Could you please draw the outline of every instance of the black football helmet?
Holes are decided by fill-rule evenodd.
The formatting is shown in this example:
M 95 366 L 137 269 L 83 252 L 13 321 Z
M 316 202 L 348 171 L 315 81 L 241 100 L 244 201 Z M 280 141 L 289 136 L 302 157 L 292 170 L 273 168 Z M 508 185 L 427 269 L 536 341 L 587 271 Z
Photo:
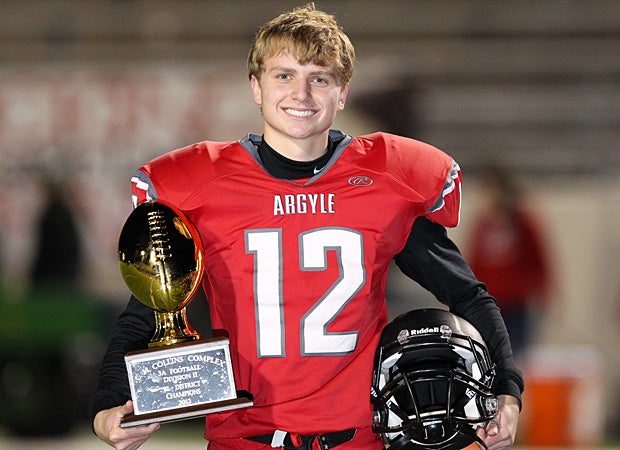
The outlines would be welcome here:
M 497 400 L 490 390 L 495 373 L 487 348 L 481 336 L 474 326 L 467 321 L 447 311 L 439 309 L 421 309 L 411 311 L 396 318 L 384 328 L 376 354 L 371 397 L 374 408 L 373 430 L 381 435 L 389 450 L 431 449 L 435 450 L 462 449 L 475 441 L 486 447 L 476 435 L 476 427 L 485 425 L 497 413 Z

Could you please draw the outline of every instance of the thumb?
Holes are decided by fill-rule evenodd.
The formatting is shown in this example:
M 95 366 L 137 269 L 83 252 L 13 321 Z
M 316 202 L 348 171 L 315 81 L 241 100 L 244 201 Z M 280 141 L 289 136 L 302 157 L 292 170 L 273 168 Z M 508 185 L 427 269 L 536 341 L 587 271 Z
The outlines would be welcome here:
M 493 436 L 498 434 L 499 432 L 499 424 L 495 419 L 491 419 L 493 420 L 490 420 L 485 428 L 486 434 L 489 436 Z
M 134 409 L 132 400 L 128 400 L 125 404 L 122 405 L 121 412 L 123 416 L 133 413 Z

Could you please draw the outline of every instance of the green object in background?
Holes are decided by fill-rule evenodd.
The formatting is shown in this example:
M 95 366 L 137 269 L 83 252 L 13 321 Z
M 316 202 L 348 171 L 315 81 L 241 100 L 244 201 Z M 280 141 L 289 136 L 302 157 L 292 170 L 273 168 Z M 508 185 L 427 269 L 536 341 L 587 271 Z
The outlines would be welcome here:
M 72 293 L 55 293 L 46 298 L 40 295 L 31 297 L 26 301 L 8 302 L 0 303 L 0 353 L 21 351 L 32 352 L 57 348 L 64 343 L 66 339 L 80 332 L 96 330 L 102 332 L 106 329 L 101 307 L 90 299 Z
M 85 410 L 88 397 L 95 388 L 97 372 L 112 321 L 112 310 L 94 299 L 75 292 L 49 289 L 32 292 L 27 299 L 14 299 L 0 298 L 0 405 L 0 422 L 10 433 L 20 435 L 57 435 L 69 432 L 77 421 L 85 417 Z

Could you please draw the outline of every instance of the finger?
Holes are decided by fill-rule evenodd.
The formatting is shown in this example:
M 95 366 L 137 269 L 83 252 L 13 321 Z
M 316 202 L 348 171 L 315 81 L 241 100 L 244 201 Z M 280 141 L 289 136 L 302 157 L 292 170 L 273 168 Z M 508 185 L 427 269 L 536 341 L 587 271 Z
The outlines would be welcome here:
M 149 424 L 151 425 L 146 425 L 124 428 L 115 428 L 110 434 L 110 443 L 117 448 L 124 448 L 129 449 L 134 448 L 138 448 L 140 444 L 145 442 L 154 433 L 159 429 L 159 424 Z
M 143 425 L 132 427 L 128 427 L 123 429 L 127 436 L 136 437 L 149 436 L 160 428 L 160 423 L 153 423 L 148 425 Z

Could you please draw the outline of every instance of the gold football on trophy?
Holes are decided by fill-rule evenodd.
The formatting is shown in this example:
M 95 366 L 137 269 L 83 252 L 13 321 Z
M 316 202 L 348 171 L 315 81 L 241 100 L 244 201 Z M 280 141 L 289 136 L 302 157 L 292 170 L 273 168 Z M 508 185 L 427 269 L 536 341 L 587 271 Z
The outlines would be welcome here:
M 197 340 L 201 336 L 187 324 L 186 307 L 192 299 L 199 287 L 204 270 L 202 241 L 195 227 L 184 214 L 170 203 L 159 200 L 142 203 L 133 210 L 123 226 L 119 240 L 119 258 L 120 270 L 124 281 L 134 296 L 145 305 L 154 310 L 156 321 L 156 330 L 149 347 L 167 345 Z

